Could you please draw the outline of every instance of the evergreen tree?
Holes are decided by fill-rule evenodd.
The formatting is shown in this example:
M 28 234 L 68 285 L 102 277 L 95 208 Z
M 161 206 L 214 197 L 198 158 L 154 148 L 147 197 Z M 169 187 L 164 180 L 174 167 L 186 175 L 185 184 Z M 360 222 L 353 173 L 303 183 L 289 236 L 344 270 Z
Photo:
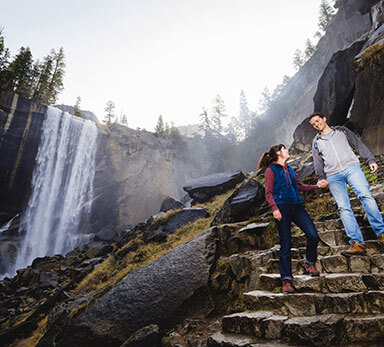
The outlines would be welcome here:
M 265 87 L 262 92 L 261 95 L 259 102 L 260 107 L 259 108 L 261 113 L 265 113 L 269 108 L 271 104 L 272 100 L 272 96 L 271 93 L 267 87 Z
M 81 98 L 79 95 L 76 99 L 76 102 L 74 106 L 74 115 L 81 118 L 82 116 L 81 109 L 80 111 Z
M 319 20 L 318 25 L 319 29 L 323 32 L 325 32 L 327 26 L 330 21 L 333 17 L 335 13 L 335 10 L 333 6 L 326 0 L 322 0 L 320 5 L 319 16 Z
M 122 113 L 120 119 L 120 123 L 123 125 L 127 126 L 128 124 L 128 122 L 126 114 Z
M 29 47 L 25 48 L 21 47 L 19 52 L 12 61 L 7 68 L 8 72 L 8 79 L 5 85 L 9 89 L 13 90 L 22 97 L 29 98 L 31 92 L 32 76 L 32 67 L 33 61 L 31 52 Z
M 208 112 L 203 106 L 203 110 L 202 112 L 199 116 L 200 122 L 199 126 L 199 130 L 203 131 L 204 132 L 204 136 L 208 136 L 207 135 L 212 133 L 212 131 L 211 122 L 209 118 Z
M 306 42 L 306 47 L 304 53 L 305 61 L 306 61 L 312 56 L 315 51 L 315 47 L 312 43 L 310 39 L 307 39 Z
M 106 105 L 105 109 L 105 117 L 103 121 L 107 126 L 111 126 L 112 125 L 112 121 L 115 117 L 115 104 L 113 101 L 109 100 Z
M 298 70 L 304 65 L 304 60 L 303 53 L 298 49 L 297 48 L 294 54 L 293 61 L 294 68 Z
M 211 112 L 211 122 L 213 131 L 218 135 L 222 135 L 224 130 L 223 118 L 227 117 L 226 112 L 225 114 L 226 108 L 223 100 L 218 94 L 213 101 L 213 104 Z
M 8 65 L 10 56 L 9 50 L 5 45 L 5 39 L 3 35 L 3 28 L 0 28 L 0 86 L 4 86 L 6 79 L 6 69 Z
M 242 130 L 244 137 L 247 137 L 249 133 L 251 126 L 252 121 L 245 94 L 243 90 L 241 90 L 240 95 L 240 102 L 239 118 L 238 123 L 235 118 L 232 118 L 231 123 L 231 132 L 232 134 L 239 133 L 239 131 L 236 131 L 236 124 L 238 124 Z
M 64 51 L 62 46 L 59 51 L 51 50 L 52 65 L 52 73 L 48 82 L 47 91 L 44 102 L 48 104 L 52 104 L 56 102 L 58 95 L 63 89 L 63 80 L 65 72 L 64 70 L 65 66 L 65 60 Z
M 157 134 L 164 135 L 165 133 L 165 129 L 162 115 L 159 115 L 159 117 L 157 123 L 155 127 L 155 133 Z
M 38 102 L 46 102 L 47 98 L 46 95 L 48 91 L 49 82 L 52 74 L 53 64 L 53 60 L 51 56 L 47 55 L 44 59 L 42 63 L 41 64 L 40 62 L 38 66 L 35 66 L 36 70 L 36 71 L 40 71 L 39 77 L 36 84 L 36 87 L 33 93 L 33 99 Z

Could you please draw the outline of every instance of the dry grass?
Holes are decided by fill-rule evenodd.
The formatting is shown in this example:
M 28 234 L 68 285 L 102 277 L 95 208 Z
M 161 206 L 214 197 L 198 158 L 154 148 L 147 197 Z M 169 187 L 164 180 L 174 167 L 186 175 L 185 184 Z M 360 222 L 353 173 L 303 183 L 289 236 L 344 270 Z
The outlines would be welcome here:
M 27 347 L 36 346 L 41 338 L 42 338 L 45 332 L 48 319 L 47 315 L 39 322 L 37 327 L 35 331 L 31 334 L 31 336 L 25 339 L 21 340 L 17 340 L 10 346 L 15 347 Z

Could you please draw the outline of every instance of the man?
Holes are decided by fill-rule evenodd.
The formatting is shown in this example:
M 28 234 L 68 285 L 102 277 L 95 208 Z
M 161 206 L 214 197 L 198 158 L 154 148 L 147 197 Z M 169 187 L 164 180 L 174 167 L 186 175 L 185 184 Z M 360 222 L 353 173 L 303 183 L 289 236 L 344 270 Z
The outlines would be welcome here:
M 320 132 L 315 136 L 312 147 L 312 151 L 314 164 L 319 186 L 325 187 L 328 184 L 330 191 L 338 206 L 340 216 L 347 234 L 350 239 L 350 247 L 341 253 L 345 256 L 360 255 L 366 254 L 366 246 L 359 226 L 353 213 L 350 202 L 347 189 L 347 184 L 350 185 L 363 205 L 372 228 L 375 232 L 381 245 L 384 245 L 384 226 L 382 216 L 375 200 L 369 190 L 369 186 L 360 165 L 359 160 L 353 151 L 351 147 L 364 159 L 369 166 L 372 174 L 378 170 L 378 166 L 373 155 L 369 150 L 352 131 L 343 126 L 331 127 L 327 124 L 326 117 L 319 113 L 314 113 L 308 118 L 311 125 Z

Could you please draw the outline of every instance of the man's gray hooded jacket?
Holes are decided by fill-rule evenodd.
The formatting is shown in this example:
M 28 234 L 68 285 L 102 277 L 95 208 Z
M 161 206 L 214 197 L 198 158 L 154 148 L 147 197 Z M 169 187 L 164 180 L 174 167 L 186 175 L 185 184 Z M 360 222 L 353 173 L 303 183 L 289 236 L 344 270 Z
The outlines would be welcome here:
M 366 162 L 368 164 L 374 163 L 376 161 L 373 155 L 370 151 L 352 131 L 345 127 L 341 126 L 331 127 L 331 132 L 327 134 L 322 134 L 320 133 L 315 136 L 312 146 L 312 150 L 315 172 L 319 180 L 324 179 L 328 176 L 339 172 L 353 165 L 360 165 L 359 160 L 353 151 L 351 147 L 352 146 L 356 153 L 360 155 Z

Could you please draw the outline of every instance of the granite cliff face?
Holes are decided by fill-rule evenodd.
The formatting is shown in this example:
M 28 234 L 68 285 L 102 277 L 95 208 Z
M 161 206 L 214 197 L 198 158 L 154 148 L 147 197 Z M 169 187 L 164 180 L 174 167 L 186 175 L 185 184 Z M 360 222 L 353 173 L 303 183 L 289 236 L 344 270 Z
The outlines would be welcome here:
M 382 92 L 383 88 L 384 44 L 384 1 L 371 1 L 374 5 L 368 10 L 367 3 L 359 7 L 364 17 L 369 12 L 371 24 L 367 31 L 357 39 L 347 48 L 334 53 L 324 70 L 318 82 L 316 92 L 313 99 L 314 103 L 313 110 L 327 115 L 328 120 L 331 125 L 341 125 L 345 124 L 360 135 L 369 148 L 376 154 L 383 153 L 384 143 L 381 135 L 384 124 L 382 119 L 383 101 Z M 293 147 L 297 150 L 305 151 L 310 149 L 315 132 L 308 123 L 307 119 L 305 119 L 295 130 Z M 352 1 L 347 6 L 353 6 Z
M 334 53 L 349 48 L 353 43 L 370 30 L 372 23 L 371 21 L 370 8 L 367 1 L 359 0 L 354 1 L 337 1 L 336 6 L 338 9 L 337 13 L 328 25 L 325 35 L 321 38 L 313 55 L 290 81 L 277 100 L 279 106 L 268 115 L 274 119 L 279 119 L 281 126 L 277 128 L 276 137 L 279 142 L 285 143 L 290 145 L 292 142 L 292 135 L 295 129 L 306 117 L 314 111 L 314 105 L 313 98 L 317 90 L 318 83 L 321 76 Z M 378 1 L 370 1 L 371 5 Z
M 177 136 L 164 137 L 145 131 L 137 131 L 114 123 L 110 128 L 98 123 L 98 126 L 102 133 L 98 141 L 98 152 L 94 188 L 95 192 L 94 205 L 91 221 L 96 232 L 106 225 L 113 224 L 118 227 L 141 222 L 159 211 L 162 202 L 167 195 L 179 199 L 186 193 L 182 191 L 182 185 L 189 180 L 207 173 L 208 167 L 207 151 L 202 143 L 196 139 Z M 12 92 L 2 91 L 0 102 L 0 120 L 1 134 L 0 152 L 2 160 L 0 166 L 0 223 L 3 224 L 24 209 L 30 195 L 31 179 L 41 134 L 41 130 L 47 107 L 21 98 Z
M 97 185 L 101 187 L 100 196 L 96 202 L 96 209 L 101 211 L 107 209 L 108 213 L 104 213 L 104 218 L 117 222 L 117 226 L 121 226 L 138 223 L 143 221 L 153 214 L 159 212 L 161 204 L 167 195 L 179 199 L 185 194 L 182 189 L 182 185 L 189 180 L 207 173 L 208 167 L 207 151 L 203 144 L 196 139 L 184 138 L 177 136 L 164 137 L 145 131 L 137 131 L 118 124 L 114 124 L 108 129 L 103 126 L 104 134 L 103 146 L 100 150 L 100 159 L 96 174 Z M 97 206 L 99 200 L 102 205 L 100 210 Z M 110 214 L 109 218 L 106 214 Z

